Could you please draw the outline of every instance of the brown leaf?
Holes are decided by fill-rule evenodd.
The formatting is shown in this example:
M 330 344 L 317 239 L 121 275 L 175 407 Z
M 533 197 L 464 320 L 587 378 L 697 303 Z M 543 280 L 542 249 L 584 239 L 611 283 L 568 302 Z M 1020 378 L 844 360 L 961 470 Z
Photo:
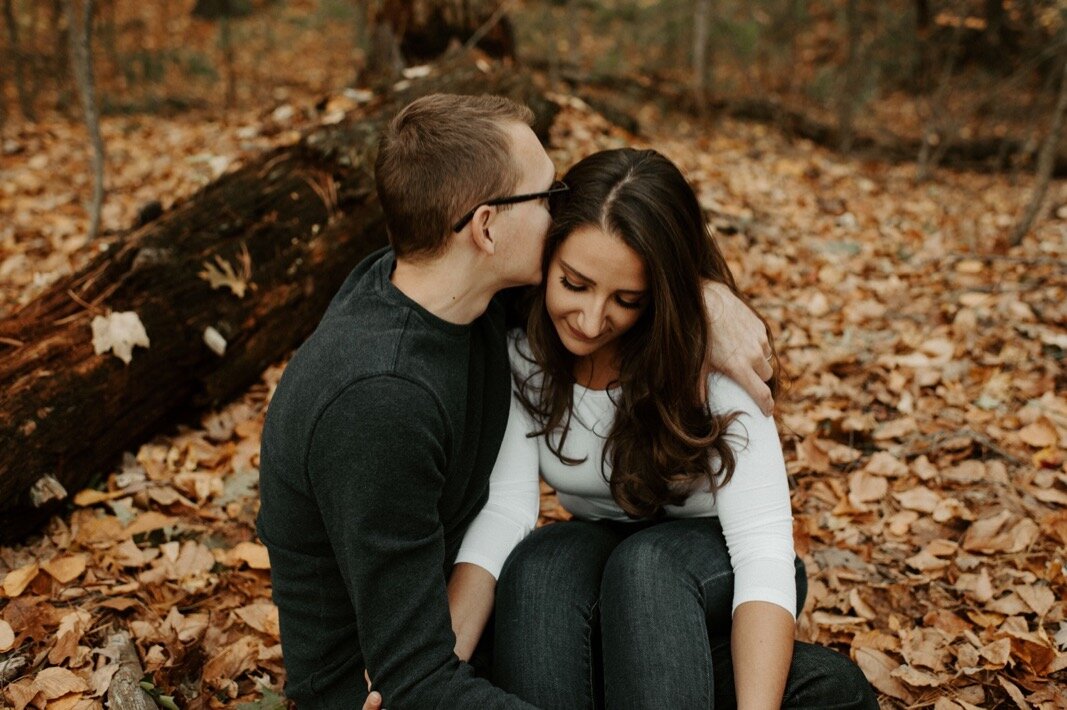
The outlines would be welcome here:
M 857 648 L 855 652 L 855 660 L 871 684 L 881 692 L 898 700 L 910 703 L 914 701 L 914 694 L 898 679 L 891 674 L 900 665 L 883 652 L 869 648 Z
M 118 663 L 113 662 L 105 665 L 93 671 L 90 677 L 89 682 L 91 693 L 91 697 L 102 697 L 108 690 L 113 677 L 120 667 Z
M 1059 438 L 1055 426 L 1046 418 L 1043 417 L 1019 430 L 1018 434 L 1020 439 L 1026 444 L 1032 447 L 1039 449 L 1056 445 Z
M 864 468 L 871 473 L 894 478 L 903 476 L 908 473 L 908 468 L 907 464 L 886 451 L 877 451 Z
M 1015 591 L 1032 611 L 1040 616 L 1044 616 L 1049 611 L 1056 600 L 1055 595 L 1046 584 L 1036 584 L 1034 585 L 1019 585 L 1015 587 Z
M 70 693 L 80 693 L 90 691 L 89 687 L 83 678 L 64 668 L 56 667 L 50 667 L 40 671 L 34 679 L 34 683 L 38 690 L 49 700 L 54 700 Z
M 125 528 L 124 535 L 128 537 L 153 530 L 173 525 L 177 522 L 177 518 L 165 515 L 156 511 L 148 511 L 141 514 L 135 519 Z
M 10 624 L 4 620 L 0 620 L 0 653 L 4 653 L 12 649 L 14 646 L 15 637 L 14 632 Z
M 234 611 L 242 621 L 252 628 L 276 639 L 280 637 L 279 619 L 277 607 L 271 603 L 259 602 L 238 609 Z
M 85 571 L 87 562 L 88 556 L 84 554 L 75 554 L 70 556 L 54 558 L 42 565 L 42 568 L 57 581 L 62 584 L 66 584 L 78 578 Z
M 1025 699 L 1024 695 L 1018 687 L 1001 675 L 997 675 L 997 680 L 1012 699 L 1020 710 L 1030 710 L 1030 706 Z
M 1001 638 L 979 649 L 979 655 L 987 661 L 986 668 L 995 669 L 1003 668 L 1008 663 L 1011 653 L 1011 641 L 1007 638 Z
M 5 692 L 12 704 L 13 710 L 22 710 L 32 703 L 36 707 L 43 707 L 46 702 L 43 695 L 39 690 L 33 678 L 24 678 L 14 683 L 8 684 L 5 689 Z
M 236 564 L 241 561 L 245 562 L 250 568 L 262 570 L 270 569 L 269 555 L 266 547 L 261 544 L 250 542 L 241 542 L 230 551 L 231 564 Z
M 212 688 L 220 688 L 228 682 L 235 679 L 243 673 L 253 669 L 260 643 L 253 636 L 243 636 L 234 643 L 228 644 L 224 648 L 209 659 L 203 668 L 203 678 Z
M 34 562 L 9 572 L 4 578 L 3 587 L 5 595 L 12 598 L 17 597 L 22 594 L 25 589 L 36 576 L 40 569 L 38 563 Z
M 888 483 L 885 478 L 871 474 L 864 470 L 858 470 L 851 475 L 849 481 L 849 498 L 859 508 L 863 503 L 881 500 L 886 494 L 888 490 Z
M 906 683 L 912 686 L 921 687 L 939 687 L 942 683 L 941 679 L 932 673 L 914 668 L 908 665 L 901 665 L 891 673 L 892 677 L 901 679 Z
M 942 499 L 941 496 L 925 486 L 919 485 L 901 492 L 894 492 L 892 495 L 904 508 L 924 513 L 931 513 L 935 510 Z

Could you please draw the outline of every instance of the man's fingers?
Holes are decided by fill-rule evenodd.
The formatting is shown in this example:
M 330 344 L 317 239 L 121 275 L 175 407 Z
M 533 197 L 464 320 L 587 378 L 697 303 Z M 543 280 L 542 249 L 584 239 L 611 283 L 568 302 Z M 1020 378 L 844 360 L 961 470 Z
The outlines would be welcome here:
M 364 669 L 364 675 L 366 683 L 368 690 L 371 690 L 372 683 L 369 674 L 368 670 Z
M 376 691 L 369 694 L 363 706 L 363 710 L 381 710 L 382 704 L 382 696 Z

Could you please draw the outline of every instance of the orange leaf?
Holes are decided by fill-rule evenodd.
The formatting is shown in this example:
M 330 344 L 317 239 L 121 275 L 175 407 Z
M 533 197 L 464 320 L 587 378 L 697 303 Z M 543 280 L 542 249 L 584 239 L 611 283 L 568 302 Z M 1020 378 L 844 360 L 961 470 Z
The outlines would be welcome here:
M 13 630 L 10 624 L 6 621 L 0 619 L 0 653 L 6 652 L 12 649 L 14 645 L 15 638 Z
M 1046 418 L 1042 417 L 1036 421 L 1026 426 L 1018 432 L 1019 438 L 1026 444 L 1035 448 L 1041 449 L 1055 445 L 1058 441 L 1058 434 L 1054 425 Z
M 874 687 L 883 693 L 899 700 L 909 703 L 913 702 L 914 697 L 911 691 L 899 680 L 891 675 L 900 664 L 892 660 L 886 653 L 870 648 L 857 648 L 855 652 L 855 660 L 867 678 Z
M 33 580 L 39 572 L 39 567 L 38 563 L 34 562 L 19 568 L 8 572 L 4 579 L 3 588 L 6 595 L 13 598 L 19 596 Z
M 87 562 L 87 555 L 83 554 L 78 554 L 60 558 L 55 558 L 41 565 L 45 571 L 62 584 L 66 584 L 72 581 L 78 577 L 85 571 Z

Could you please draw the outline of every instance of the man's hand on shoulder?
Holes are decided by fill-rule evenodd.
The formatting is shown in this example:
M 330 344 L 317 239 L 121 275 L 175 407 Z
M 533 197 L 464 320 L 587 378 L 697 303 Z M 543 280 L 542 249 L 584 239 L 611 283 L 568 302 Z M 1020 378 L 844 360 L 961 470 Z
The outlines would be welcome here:
M 772 353 L 765 325 L 753 311 L 724 284 L 717 282 L 707 282 L 703 290 L 710 328 L 709 348 L 706 361 L 707 370 L 721 372 L 733 379 L 744 388 L 766 415 L 773 414 L 774 405 L 773 396 L 766 382 L 774 374 L 771 363 Z

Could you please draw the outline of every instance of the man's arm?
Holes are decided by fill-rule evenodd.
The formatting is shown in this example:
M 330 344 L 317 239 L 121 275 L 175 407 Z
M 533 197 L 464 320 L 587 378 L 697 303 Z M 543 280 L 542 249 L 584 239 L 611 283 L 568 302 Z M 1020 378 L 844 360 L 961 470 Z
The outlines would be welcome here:
M 722 372 L 740 384 L 759 406 L 765 415 L 773 414 L 774 400 L 766 381 L 772 377 L 771 350 L 765 325 L 748 306 L 735 295 L 725 284 L 709 281 L 704 286 L 704 297 L 710 328 L 707 362 L 710 370 Z
M 357 631 L 366 666 L 375 686 L 394 708 L 450 707 L 531 708 L 528 704 L 473 676 L 470 668 L 456 657 L 443 569 L 445 552 L 443 528 L 437 507 L 443 488 L 449 434 L 434 396 L 418 385 L 397 377 L 376 377 L 352 385 L 329 405 L 316 424 L 307 461 L 308 477 L 322 513 L 355 614 Z

